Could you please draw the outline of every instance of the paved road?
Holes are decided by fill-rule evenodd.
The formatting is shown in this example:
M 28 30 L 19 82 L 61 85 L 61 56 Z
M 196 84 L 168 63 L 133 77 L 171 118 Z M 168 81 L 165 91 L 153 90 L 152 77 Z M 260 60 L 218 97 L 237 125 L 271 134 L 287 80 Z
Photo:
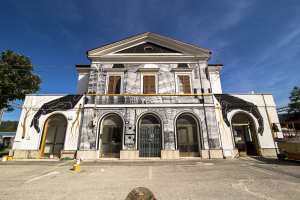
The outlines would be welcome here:
M 157 199 L 236 199 L 240 200 L 245 199 L 300 199 L 300 163 L 294 162 L 282 162 L 271 160 L 258 160 L 247 158 L 248 159 L 230 160 L 204 160 L 164 161 L 137 161 L 139 162 L 110 161 L 86 162 L 82 163 L 82 171 L 78 173 L 71 171 L 72 161 L 39 161 L 13 161 L 0 163 L 0 200 L 11 199 L 45 200 L 48 199 L 87 199 L 91 200 L 96 199 L 124 199 L 133 188 L 140 186 L 147 187 L 156 195 Z

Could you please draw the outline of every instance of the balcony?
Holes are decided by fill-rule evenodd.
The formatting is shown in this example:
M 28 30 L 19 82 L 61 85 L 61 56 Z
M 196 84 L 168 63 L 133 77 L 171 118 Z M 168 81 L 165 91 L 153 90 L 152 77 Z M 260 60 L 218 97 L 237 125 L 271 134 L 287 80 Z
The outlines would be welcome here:
M 87 104 L 105 105 L 120 104 L 204 104 L 202 103 L 208 104 L 212 104 L 213 102 L 212 94 L 113 94 L 88 94 L 86 95 L 87 99 Z

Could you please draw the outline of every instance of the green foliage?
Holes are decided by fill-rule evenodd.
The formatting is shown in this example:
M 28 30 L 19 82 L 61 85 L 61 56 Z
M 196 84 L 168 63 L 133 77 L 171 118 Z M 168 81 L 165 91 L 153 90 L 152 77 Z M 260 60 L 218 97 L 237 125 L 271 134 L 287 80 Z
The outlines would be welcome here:
M 290 103 L 288 105 L 289 109 L 289 113 L 298 114 L 300 113 L 300 88 L 295 86 L 291 92 L 289 99 L 290 99 Z
M 41 81 L 39 77 L 33 73 L 33 68 L 30 59 L 27 57 L 13 52 L 8 50 L 1 53 L 0 58 L 0 110 L 5 108 L 8 112 L 14 110 L 10 103 L 16 100 L 23 100 L 26 94 L 33 93 L 39 90 L 39 86 Z
M 18 122 L 19 121 L 2 121 L 0 127 L 0 132 L 15 132 L 17 130 Z

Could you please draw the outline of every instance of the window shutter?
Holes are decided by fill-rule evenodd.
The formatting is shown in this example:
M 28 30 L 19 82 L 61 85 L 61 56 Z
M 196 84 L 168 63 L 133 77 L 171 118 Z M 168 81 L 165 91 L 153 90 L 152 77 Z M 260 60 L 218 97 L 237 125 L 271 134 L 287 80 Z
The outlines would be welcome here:
M 120 76 L 109 76 L 108 89 L 108 94 L 120 94 L 121 78 Z
M 146 94 L 154 94 L 156 93 L 155 82 L 155 76 L 143 76 L 143 93 Z
M 179 92 L 186 94 L 192 93 L 191 92 L 190 81 L 190 77 L 187 75 L 180 75 L 178 76 L 179 80 Z

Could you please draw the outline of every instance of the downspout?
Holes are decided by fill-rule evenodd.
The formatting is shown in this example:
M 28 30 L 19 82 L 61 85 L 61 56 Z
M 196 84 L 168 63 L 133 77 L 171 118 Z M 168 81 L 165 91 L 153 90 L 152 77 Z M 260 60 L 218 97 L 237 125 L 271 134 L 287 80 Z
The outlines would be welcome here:
M 200 65 L 201 64 L 197 63 L 199 70 L 200 85 L 201 89 L 201 95 L 203 102 L 202 100 L 202 105 L 204 113 L 204 119 L 207 133 L 208 149 L 208 155 L 209 159 L 211 158 L 210 149 L 210 140 L 208 130 L 207 120 L 206 115 L 206 111 L 204 103 L 204 97 L 203 93 L 204 89 L 202 84 L 202 80 L 201 71 Z M 205 145 L 204 146 L 205 148 Z

